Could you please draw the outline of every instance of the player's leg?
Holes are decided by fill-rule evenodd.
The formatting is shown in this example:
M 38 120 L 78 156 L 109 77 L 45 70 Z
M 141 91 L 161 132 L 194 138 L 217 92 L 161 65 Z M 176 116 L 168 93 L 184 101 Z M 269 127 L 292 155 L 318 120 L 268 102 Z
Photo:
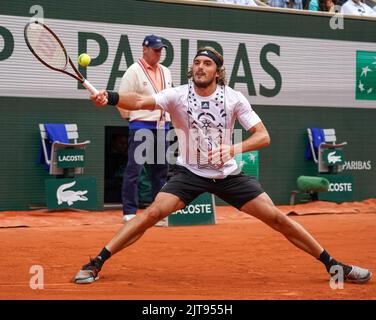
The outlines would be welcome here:
M 173 171 L 173 175 L 157 195 L 155 200 L 142 214 L 138 215 L 124 226 L 118 233 L 105 247 L 112 254 L 117 252 L 138 240 L 145 230 L 166 217 L 173 212 L 182 209 L 202 193 L 206 191 L 208 186 L 206 184 L 202 179 L 192 173 L 186 168 L 176 165 Z M 137 225 L 136 232 L 135 229 L 135 222 L 131 222 L 136 219 Z
M 92 260 L 79 271 L 75 278 L 75 283 L 89 283 L 98 279 L 98 274 L 101 269 L 104 262 L 117 252 L 137 241 L 147 229 L 173 212 L 177 210 L 182 209 L 198 196 L 207 190 L 208 186 L 205 180 L 195 175 L 185 168 L 176 165 L 172 176 L 157 196 L 155 200 L 142 214 L 138 215 L 123 226 L 113 238 L 102 250 L 97 257 Z
M 372 274 L 369 270 L 356 266 L 352 266 L 344 264 L 331 257 L 305 228 L 297 222 L 281 212 L 273 203 L 269 196 L 265 192 L 241 206 L 240 210 L 257 218 L 269 225 L 269 226 L 283 234 L 289 241 L 299 248 L 305 251 L 322 262 L 325 266 L 328 272 L 333 276 L 341 268 L 343 272 L 344 281 L 362 284 L 368 282 L 371 278 Z
M 323 250 L 317 241 L 299 224 L 282 213 L 273 203 L 269 196 L 265 193 L 260 184 L 255 178 L 241 174 L 230 176 L 219 182 L 217 195 L 240 210 L 246 213 L 254 216 L 267 224 L 284 235 L 288 240 L 301 249 L 318 258 Z
M 74 281 L 79 284 L 93 282 L 98 279 L 98 275 L 101 270 L 104 263 L 107 260 L 113 255 L 121 250 L 137 241 L 147 229 L 155 225 L 157 222 L 166 217 L 171 213 L 185 207 L 185 203 L 177 196 L 169 193 L 161 192 L 157 196 L 154 202 L 142 213 L 126 223 L 115 235 L 96 257 L 87 264 L 83 266 L 81 270 L 76 275 Z
M 185 207 L 184 202 L 178 197 L 170 193 L 159 192 L 155 200 L 143 213 L 138 215 L 124 225 L 105 247 L 110 251 L 112 255 L 133 243 L 149 228 L 155 225 L 159 221 L 166 217 L 173 212 L 181 209 Z
M 331 272 L 331 266 L 337 266 L 343 269 L 345 280 L 350 282 L 361 283 L 366 283 L 373 274 L 366 269 L 355 266 L 349 266 L 341 263 L 331 257 L 305 228 L 297 222 L 281 212 L 274 204 L 270 198 L 264 191 L 258 181 L 252 177 L 241 174 L 229 176 L 218 184 L 216 192 L 217 195 L 240 210 L 257 218 L 284 235 L 293 244 L 321 261 L 325 266 L 328 272 Z
M 269 196 L 264 192 L 241 207 L 240 210 L 259 219 L 277 231 L 281 233 L 291 242 L 296 246 L 310 254 L 316 258 L 319 258 L 320 254 L 322 253 L 323 249 L 320 245 L 304 227 L 280 211 L 273 203 Z

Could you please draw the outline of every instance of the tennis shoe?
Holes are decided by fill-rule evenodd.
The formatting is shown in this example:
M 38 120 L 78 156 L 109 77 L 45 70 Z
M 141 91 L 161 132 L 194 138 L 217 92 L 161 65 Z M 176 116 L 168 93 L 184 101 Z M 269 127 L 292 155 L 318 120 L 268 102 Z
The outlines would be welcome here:
M 346 282 L 359 284 L 363 284 L 368 282 L 371 278 L 372 277 L 372 273 L 368 270 L 367 269 L 356 266 L 343 265 L 341 262 L 334 266 L 338 268 L 338 267 L 343 268 L 343 281 Z M 331 277 L 332 277 L 338 274 L 334 270 L 330 270 L 329 274 L 330 273 Z
M 98 275 L 101 270 L 102 264 L 100 260 L 100 257 L 97 257 L 93 259 L 90 259 L 90 262 L 82 267 L 82 268 L 76 275 L 74 279 L 74 282 L 78 284 L 82 284 L 91 283 L 99 279 L 99 275 Z
M 361 284 L 367 283 L 371 278 L 372 277 L 372 273 L 368 270 L 367 269 L 356 266 L 350 266 L 352 267 L 351 271 L 347 274 L 345 275 L 344 280 L 346 282 Z

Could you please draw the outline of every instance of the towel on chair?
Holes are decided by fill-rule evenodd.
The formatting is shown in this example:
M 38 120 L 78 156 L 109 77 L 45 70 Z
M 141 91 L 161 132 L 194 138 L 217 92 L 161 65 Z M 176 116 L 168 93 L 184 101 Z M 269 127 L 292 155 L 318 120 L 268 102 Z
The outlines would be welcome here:
M 312 133 L 313 146 L 317 157 L 318 153 L 318 149 L 320 144 L 325 142 L 325 137 L 324 130 L 321 128 L 310 128 Z M 312 150 L 311 152 L 309 137 L 308 138 L 305 152 L 305 156 L 307 160 L 313 160 Z
M 51 149 L 52 143 L 56 141 L 64 143 L 69 143 L 68 135 L 66 129 L 65 124 L 44 124 L 44 125 L 48 139 L 48 141 L 45 141 L 46 145 L 47 155 L 51 156 Z M 38 163 L 43 165 L 46 170 L 49 171 L 49 166 L 46 161 L 44 154 L 42 145 L 40 145 L 40 149 Z

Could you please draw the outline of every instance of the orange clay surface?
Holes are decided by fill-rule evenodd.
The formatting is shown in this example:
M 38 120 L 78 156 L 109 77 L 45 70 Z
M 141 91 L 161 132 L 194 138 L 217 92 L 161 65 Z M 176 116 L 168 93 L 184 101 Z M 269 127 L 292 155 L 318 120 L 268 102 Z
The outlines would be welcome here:
M 0 242 L 1 246 L 0 299 L 134 299 L 138 300 L 161 299 L 248 299 L 376 299 L 376 199 L 360 202 L 337 205 L 338 204 L 320 202 L 293 206 L 279 206 L 283 211 L 308 229 L 331 254 L 341 261 L 361 265 L 373 271 L 375 278 L 365 285 L 344 284 L 344 289 L 330 289 L 329 279 L 323 265 L 307 254 L 297 249 L 282 236 L 254 218 L 229 207 L 217 207 L 217 224 L 208 226 L 176 227 L 152 227 L 138 242 L 114 256 L 106 263 L 97 282 L 86 285 L 78 285 L 71 282 L 74 275 L 91 256 L 95 256 L 122 225 L 121 211 L 85 212 L 49 212 L 45 210 L 24 212 L 0 212 Z M 30 289 L 30 268 L 34 265 L 42 266 L 44 271 L 44 288 L 39 290 Z

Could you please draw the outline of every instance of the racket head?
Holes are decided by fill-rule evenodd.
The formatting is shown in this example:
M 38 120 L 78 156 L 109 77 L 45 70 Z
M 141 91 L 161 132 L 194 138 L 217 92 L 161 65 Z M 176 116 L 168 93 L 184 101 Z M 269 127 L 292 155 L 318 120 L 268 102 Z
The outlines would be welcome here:
M 46 25 L 37 20 L 32 22 L 27 23 L 24 29 L 24 35 L 25 41 L 29 49 L 36 58 L 43 64 L 49 68 L 58 71 L 60 71 L 69 75 L 81 82 L 84 81 L 82 76 L 75 67 L 71 61 L 63 44 L 54 32 Z M 76 74 L 76 75 L 66 71 L 69 63 L 72 67 Z

